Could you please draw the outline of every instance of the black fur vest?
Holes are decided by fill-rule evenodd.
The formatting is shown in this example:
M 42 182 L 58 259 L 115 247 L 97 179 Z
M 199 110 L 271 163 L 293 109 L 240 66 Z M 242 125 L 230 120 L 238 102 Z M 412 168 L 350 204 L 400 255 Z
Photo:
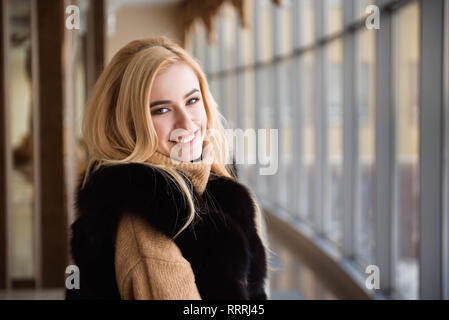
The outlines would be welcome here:
M 120 299 L 114 268 L 114 241 L 120 215 L 125 212 L 143 217 L 154 227 L 169 237 L 173 236 L 184 225 L 189 212 L 183 195 L 170 180 L 166 179 L 158 169 L 137 163 L 131 163 L 101 168 L 91 174 L 84 188 L 78 185 L 75 205 L 78 212 L 78 217 L 71 227 L 70 247 L 73 260 L 80 270 L 80 289 L 66 289 L 66 299 Z M 191 264 L 199 292 L 203 300 L 228 299 L 263 300 L 268 299 L 264 290 L 264 283 L 267 273 L 267 263 L 265 249 L 257 233 L 254 220 L 255 214 L 255 207 L 249 191 L 245 186 L 232 179 L 215 175 L 211 173 L 204 192 L 200 195 L 193 189 L 194 202 L 198 214 L 190 225 L 175 241 L 184 256 Z M 189 185 L 191 180 L 185 178 Z

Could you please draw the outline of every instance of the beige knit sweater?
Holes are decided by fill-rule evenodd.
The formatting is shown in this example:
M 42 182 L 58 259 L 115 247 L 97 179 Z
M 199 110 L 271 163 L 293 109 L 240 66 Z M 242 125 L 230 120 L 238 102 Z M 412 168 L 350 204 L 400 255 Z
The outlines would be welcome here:
M 115 262 L 116 278 L 122 299 L 141 299 L 174 300 L 182 299 L 189 300 L 197 300 L 201 298 L 195 282 L 195 277 L 190 264 L 183 256 L 178 246 L 169 238 L 155 229 L 140 218 L 125 213 L 119 222 L 115 245 Z M 209 178 L 213 157 L 212 152 L 203 152 L 203 157 L 201 161 L 195 162 L 181 162 L 174 164 L 169 157 L 157 152 L 150 158 L 148 162 L 161 164 L 178 168 L 189 177 L 193 185 L 200 194 L 204 191 Z

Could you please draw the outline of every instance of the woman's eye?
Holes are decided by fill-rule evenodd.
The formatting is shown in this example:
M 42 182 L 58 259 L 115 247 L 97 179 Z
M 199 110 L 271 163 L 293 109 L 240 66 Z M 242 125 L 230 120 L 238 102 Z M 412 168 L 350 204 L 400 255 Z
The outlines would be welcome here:
M 169 110 L 167 108 L 163 107 L 164 108 L 160 108 L 154 111 L 154 114 L 163 114 L 167 112 L 162 112 L 162 110 Z
M 198 100 L 199 102 L 199 98 L 191 98 L 193 99 L 189 99 L 187 102 L 188 105 L 196 103 Z

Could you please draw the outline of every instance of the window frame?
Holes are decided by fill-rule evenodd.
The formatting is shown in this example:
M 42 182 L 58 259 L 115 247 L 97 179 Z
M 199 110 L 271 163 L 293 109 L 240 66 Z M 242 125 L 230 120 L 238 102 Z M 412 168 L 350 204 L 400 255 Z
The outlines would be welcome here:
M 442 204 L 443 148 L 444 143 L 442 134 L 443 126 L 443 88 L 442 84 L 444 60 L 443 56 L 444 48 L 443 42 L 444 18 L 444 0 L 420 1 L 420 11 L 421 19 L 420 26 L 421 32 L 420 43 L 421 47 L 420 58 L 421 69 L 420 80 L 420 104 L 421 108 L 420 119 L 420 209 L 419 233 L 420 237 L 419 266 L 419 299 L 441 299 L 443 291 L 443 253 L 442 249 L 443 235 L 442 229 L 443 213 Z
M 444 92 L 444 101 L 445 107 L 444 112 L 445 116 L 444 131 L 445 132 L 444 137 L 446 137 L 445 144 L 444 185 L 444 194 L 443 198 L 445 202 L 443 204 L 444 215 L 442 224 L 443 228 L 443 270 L 445 270 L 443 275 L 444 279 L 443 299 L 449 299 L 449 137 L 449 112 L 449 0 L 445 0 L 445 4 L 444 13 L 445 17 L 444 19 L 445 23 L 444 28 Z
M 393 198 L 393 187 L 391 179 L 393 171 L 394 158 L 393 147 L 394 149 L 393 136 L 394 115 L 391 105 L 393 94 L 392 86 L 393 80 L 390 73 L 393 58 L 391 50 L 392 36 L 392 14 L 381 14 L 380 19 L 381 28 L 376 33 L 376 65 L 375 69 L 376 75 L 376 109 L 375 113 L 376 121 L 375 146 L 376 165 L 375 163 L 376 173 L 376 211 L 375 250 L 375 258 L 376 264 L 382 272 L 380 279 L 380 288 L 385 295 L 390 295 L 393 289 L 393 240 L 392 220 Z M 377 0 L 376 5 L 380 7 L 386 6 L 392 1 L 388 0 Z

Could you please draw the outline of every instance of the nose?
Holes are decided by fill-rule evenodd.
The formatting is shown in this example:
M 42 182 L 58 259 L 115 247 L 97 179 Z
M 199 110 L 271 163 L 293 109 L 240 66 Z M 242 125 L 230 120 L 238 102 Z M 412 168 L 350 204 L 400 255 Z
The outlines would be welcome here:
M 196 128 L 197 130 L 197 127 L 192 118 L 192 116 L 186 109 L 181 107 L 182 108 L 177 108 L 176 123 L 176 128 L 181 128 L 186 130 L 190 133 L 193 133 Z

